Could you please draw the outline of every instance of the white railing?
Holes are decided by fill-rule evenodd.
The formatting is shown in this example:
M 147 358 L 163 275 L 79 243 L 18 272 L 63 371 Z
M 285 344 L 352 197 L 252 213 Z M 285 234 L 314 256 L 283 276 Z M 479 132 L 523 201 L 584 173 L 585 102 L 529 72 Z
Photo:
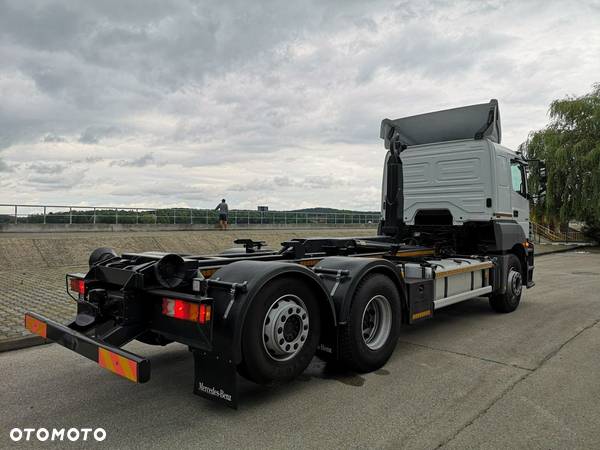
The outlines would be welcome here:
M 207 209 L 181 208 L 150 208 L 50 205 L 0 204 L 0 224 L 38 224 L 42 225 L 59 224 L 170 224 L 211 225 L 218 222 L 218 211 Z M 229 210 L 228 222 L 233 225 L 332 225 L 377 224 L 380 219 L 380 214 L 372 212 L 336 212 L 332 213 L 280 211 Z

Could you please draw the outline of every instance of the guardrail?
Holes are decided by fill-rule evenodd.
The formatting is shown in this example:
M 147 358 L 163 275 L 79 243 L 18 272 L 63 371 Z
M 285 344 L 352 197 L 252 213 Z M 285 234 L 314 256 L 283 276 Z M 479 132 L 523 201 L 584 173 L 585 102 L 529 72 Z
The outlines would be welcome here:
M 531 221 L 531 229 L 535 240 L 539 242 L 541 237 L 552 242 L 585 242 L 586 240 L 585 236 L 582 232 L 570 229 L 567 231 L 555 231 L 546 226 Z
M 132 224 L 190 224 L 211 225 L 218 222 L 219 211 L 205 209 L 183 208 L 147 208 L 82 206 L 64 205 L 38 205 L 0 204 L 0 224 Z M 229 210 L 228 222 L 233 225 L 257 225 L 274 224 L 281 225 L 340 224 L 377 224 L 380 219 L 380 213 L 362 212 L 343 212 L 327 213 L 282 211 Z

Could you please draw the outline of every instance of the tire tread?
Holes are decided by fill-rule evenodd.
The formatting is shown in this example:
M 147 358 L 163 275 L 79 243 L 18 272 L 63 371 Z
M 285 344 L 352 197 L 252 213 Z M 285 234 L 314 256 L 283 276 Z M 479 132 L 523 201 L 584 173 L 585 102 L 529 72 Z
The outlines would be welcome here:
M 373 273 L 365 276 L 359 283 L 355 291 L 354 297 L 352 301 L 348 323 L 341 331 L 339 337 L 339 354 L 340 360 L 344 365 L 357 372 L 369 372 L 377 369 L 385 364 L 393 352 L 398 336 L 401 320 L 401 308 L 399 295 L 395 285 L 389 277 L 380 273 Z M 383 351 L 383 360 L 374 364 L 361 358 L 355 343 L 356 338 L 353 335 L 353 330 L 350 323 L 352 319 L 354 302 L 357 294 L 371 283 L 378 284 L 379 282 L 384 283 L 389 283 L 390 288 L 397 292 L 396 298 L 387 299 L 394 304 L 392 306 L 393 313 L 397 316 L 392 319 L 396 321 L 392 327 L 390 338 L 394 343 L 390 349 L 388 348 Z
M 518 296 L 520 297 L 515 303 L 511 302 L 511 297 L 506 289 L 503 294 L 494 294 L 490 295 L 489 299 L 489 303 L 491 307 L 494 311 L 498 313 L 505 314 L 510 313 L 516 310 L 520 303 L 520 298 L 522 294 Z M 518 268 L 521 272 L 521 263 L 516 255 L 512 254 L 510 256 L 510 261 L 508 265 L 508 273 L 511 267 Z

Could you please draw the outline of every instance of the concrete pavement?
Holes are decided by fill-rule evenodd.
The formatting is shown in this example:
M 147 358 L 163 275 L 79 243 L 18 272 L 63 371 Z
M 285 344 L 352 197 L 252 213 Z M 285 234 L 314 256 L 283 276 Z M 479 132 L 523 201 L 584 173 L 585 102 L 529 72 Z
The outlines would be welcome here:
M 518 311 L 504 316 L 492 313 L 484 299 L 471 300 L 439 311 L 434 319 L 405 329 L 390 362 L 381 370 L 368 374 L 343 373 L 316 359 L 298 381 L 275 388 L 264 388 L 242 381 L 240 410 L 232 411 L 191 394 L 193 376 L 192 357 L 182 345 L 156 348 L 137 343 L 129 344 L 126 349 L 150 357 L 153 368 L 152 380 L 144 385 L 134 385 L 97 367 L 91 362 L 55 344 L 0 354 L 0 371 L 4 383 L 1 391 L 0 446 L 7 447 L 12 444 L 8 436 L 12 427 L 104 427 L 108 438 L 97 447 L 132 448 L 325 448 L 600 448 L 600 253 L 595 249 L 544 256 L 536 261 L 536 287 L 526 293 Z M 22 446 L 43 448 L 50 444 L 37 442 Z

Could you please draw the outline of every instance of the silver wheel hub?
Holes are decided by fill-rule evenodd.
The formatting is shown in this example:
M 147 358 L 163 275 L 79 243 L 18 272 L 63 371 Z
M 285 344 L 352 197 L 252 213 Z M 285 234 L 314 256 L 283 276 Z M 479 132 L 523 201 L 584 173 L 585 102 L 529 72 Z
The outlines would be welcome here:
M 508 279 L 508 286 L 511 291 L 512 295 L 517 297 L 521 294 L 522 288 L 522 278 L 520 272 L 517 271 L 511 268 L 509 272 Z
M 294 295 L 288 294 L 277 299 L 271 306 L 267 312 L 263 324 L 263 344 L 268 355 L 273 359 L 279 361 L 283 361 L 288 360 L 295 356 L 303 347 L 308 336 L 309 328 L 309 316 L 305 305 L 300 298 Z
M 382 295 L 378 295 L 369 300 L 363 312 L 362 319 L 362 336 L 365 343 L 370 350 L 377 350 L 384 346 L 388 339 L 391 332 L 392 324 L 392 311 L 390 303 L 388 299 Z

